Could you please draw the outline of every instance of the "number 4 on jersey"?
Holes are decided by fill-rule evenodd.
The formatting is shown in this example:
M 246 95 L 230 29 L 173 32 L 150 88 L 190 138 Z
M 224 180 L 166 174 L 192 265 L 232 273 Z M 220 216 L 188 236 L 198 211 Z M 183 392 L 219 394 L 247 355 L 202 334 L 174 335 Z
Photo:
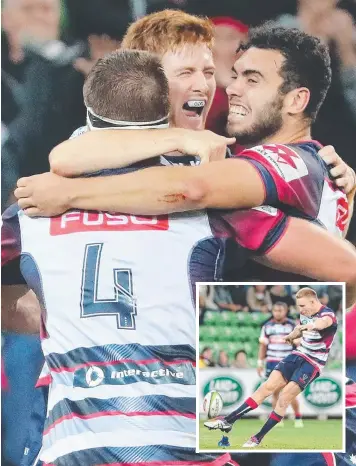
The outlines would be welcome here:
M 130 269 L 113 269 L 113 297 L 105 298 L 98 298 L 98 285 L 100 277 L 100 270 L 101 256 L 103 245 L 102 243 L 90 244 L 86 245 L 84 256 L 83 271 L 81 290 L 81 318 L 104 316 L 116 316 L 117 320 L 117 327 L 120 329 L 136 329 L 135 317 L 137 313 L 135 297 L 133 296 L 132 273 Z

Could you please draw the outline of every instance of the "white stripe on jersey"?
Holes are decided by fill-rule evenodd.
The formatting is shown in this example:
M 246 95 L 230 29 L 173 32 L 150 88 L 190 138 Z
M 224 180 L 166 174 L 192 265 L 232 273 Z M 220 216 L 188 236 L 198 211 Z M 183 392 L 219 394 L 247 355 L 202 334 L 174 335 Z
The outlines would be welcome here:
M 312 331 L 304 331 L 303 333 L 303 337 L 305 337 L 309 339 L 317 340 L 321 340 L 322 339 L 319 333 L 320 332 Z
M 89 432 L 81 434 L 68 436 L 67 438 L 56 441 L 53 446 L 43 451 L 41 455 L 41 460 L 45 462 L 51 462 L 65 455 L 76 451 L 85 450 L 89 448 L 101 448 L 109 445 L 112 447 L 138 447 L 142 446 L 142 440 L 141 436 L 137 435 L 137 431 L 131 431 L 127 429 L 120 429 L 114 431 L 98 433 Z M 189 434 L 181 432 L 165 430 L 163 438 L 161 431 L 144 431 L 144 445 L 161 445 L 163 441 L 164 444 L 174 446 L 181 445 L 187 448 L 195 448 L 195 433 Z
M 196 422 L 195 418 L 189 418 L 181 416 L 133 416 L 119 415 L 109 416 L 111 415 L 94 418 L 86 419 L 77 418 L 65 420 L 58 424 L 43 436 L 43 449 L 46 450 L 52 446 L 54 438 L 56 442 L 66 438 L 72 433 L 77 435 L 88 432 L 109 432 L 114 431 L 120 428 L 127 430 L 134 430 L 144 432 L 151 430 L 153 421 L 156 429 L 162 432 L 171 431 L 182 431 L 186 433 L 194 434 L 195 430 Z
M 88 397 L 100 399 L 108 399 L 118 397 L 116 396 L 125 397 L 154 395 L 159 396 L 166 396 L 174 398 L 181 397 L 190 397 L 195 398 L 195 385 L 171 384 L 152 384 L 145 382 L 136 382 L 134 392 L 131 384 L 118 386 L 112 385 L 102 385 L 88 389 L 79 387 L 74 388 L 63 384 L 54 384 L 52 385 L 48 402 L 48 409 L 50 410 L 59 402 L 65 398 L 74 401 L 81 401 Z
M 310 349 L 314 351 L 321 349 L 325 349 L 326 347 L 325 343 L 309 343 L 304 340 L 302 342 L 302 346 L 308 349 Z

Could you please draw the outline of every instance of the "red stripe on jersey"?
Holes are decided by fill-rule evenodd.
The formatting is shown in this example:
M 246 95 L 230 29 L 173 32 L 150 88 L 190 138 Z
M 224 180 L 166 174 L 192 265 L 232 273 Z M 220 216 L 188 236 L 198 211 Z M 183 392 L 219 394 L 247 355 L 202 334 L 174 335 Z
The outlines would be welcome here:
M 47 435 L 52 429 L 63 421 L 72 419 L 77 418 L 85 420 L 101 417 L 109 416 L 113 416 L 120 415 L 132 417 L 139 416 L 178 416 L 187 418 L 196 419 L 196 413 L 183 413 L 175 411 L 160 411 L 144 412 L 146 411 L 138 412 L 128 412 L 130 413 L 119 411 L 102 411 L 85 415 L 75 413 L 71 413 L 66 415 L 59 418 L 53 423 L 44 430 L 43 435 Z
M 329 466 L 336 466 L 336 463 L 334 454 L 329 452 L 327 453 L 322 453 L 323 456 L 326 462 L 326 465 Z
M 187 360 L 163 361 L 160 359 L 135 360 L 133 359 L 120 359 L 122 360 L 108 361 L 92 361 L 76 365 L 72 367 L 68 367 L 60 366 L 62 367 L 50 368 L 51 372 L 59 373 L 64 372 L 74 372 L 81 368 L 93 366 L 93 365 L 98 366 L 107 366 L 120 364 L 133 363 L 138 365 L 141 364 L 145 364 L 160 363 L 163 365 L 167 365 L 169 366 L 190 363 L 193 367 L 197 366 L 195 361 Z
M 50 374 L 43 377 L 40 377 L 37 382 L 35 386 L 35 388 L 46 386 L 49 386 L 51 384 L 52 380 L 52 378 Z

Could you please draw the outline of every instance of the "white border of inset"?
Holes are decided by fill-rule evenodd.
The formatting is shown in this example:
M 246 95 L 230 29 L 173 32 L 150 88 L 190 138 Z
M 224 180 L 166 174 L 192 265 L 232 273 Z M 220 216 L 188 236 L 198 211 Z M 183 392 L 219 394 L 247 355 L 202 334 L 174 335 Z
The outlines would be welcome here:
M 269 286 L 278 285 L 300 285 L 304 286 L 317 285 L 334 285 L 341 286 L 343 291 L 342 300 L 342 331 L 343 337 L 342 346 L 342 378 L 346 383 L 346 337 L 345 328 L 346 306 L 346 286 L 345 282 L 275 282 L 262 281 L 258 282 L 197 282 L 196 285 L 196 372 L 196 452 L 199 453 L 302 453 L 340 453 L 345 452 L 346 446 L 346 437 L 345 433 L 346 427 L 346 400 L 345 385 L 342 386 L 342 449 L 326 451 L 318 450 L 288 450 L 250 449 L 199 449 L 199 432 L 200 410 L 199 398 L 200 392 L 200 382 L 199 359 L 200 355 L 199 346 L 199 285 L 219 286 L 240 285 L 246 286 L 251 285 L 265 285 Z M 334 465 L 336 465 L 335 455 L 333 455 L 334 459 Z

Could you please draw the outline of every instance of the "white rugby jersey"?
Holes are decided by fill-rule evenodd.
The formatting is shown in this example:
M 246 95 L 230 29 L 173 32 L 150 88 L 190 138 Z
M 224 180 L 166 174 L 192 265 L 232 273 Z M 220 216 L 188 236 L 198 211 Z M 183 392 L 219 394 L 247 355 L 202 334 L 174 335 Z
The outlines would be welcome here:
M 335 313 L 329 308 L 323 305 L 319 312 L 315 314 L 310 318 L 302 315 L 300 315 L 300 322 L 302 326 L 312 322 L 316 319 L 327 316 L 331 318 L 333 323 L 330 327 L 322 330 L 316 330 L 304 331 L 300 345 L 293 353 L 297 354 L 303 357 L 315 366 L 320 372 L 324 368 L 328 358 L 330 350 L 336 334 L 338 325 Z
M 285 342 L 284 338 L 290 333 L 292 332 L 295 327 L 295 322 L 289 318 L 284 319 L 282 322 L 277 322 L 274 318 L 270 318 L 262 327 L 259 342 L 265 344 L 267 347 L 266 358 L 266 362 L 278 362 L 292 352 L 293 346 Z

